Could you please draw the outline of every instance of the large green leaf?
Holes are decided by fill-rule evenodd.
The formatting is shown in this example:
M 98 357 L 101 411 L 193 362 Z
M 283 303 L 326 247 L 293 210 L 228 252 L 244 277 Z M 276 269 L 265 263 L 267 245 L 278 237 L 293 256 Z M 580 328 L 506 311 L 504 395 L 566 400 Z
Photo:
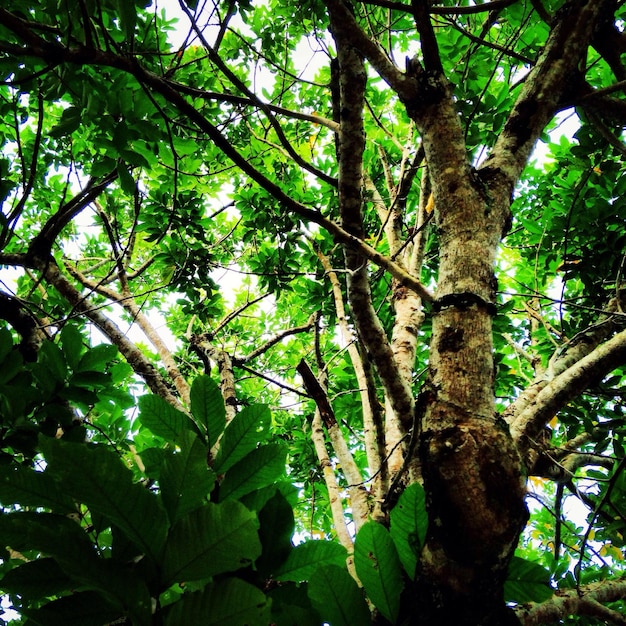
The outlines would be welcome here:
M 193 381 L 190 394 L 191 412 L 196 423 L 207 437 L 210 447 L 214 445 L 219 437 L 222 433 L 226 422 L 224 402 L 219 387 L 215 381 L 209 377 L 203 375 L 198 377 Z
M 37 609 L 22 609 L 21 613 L 28 618 L 25 626 L 101 626 L 113 622 L 123 616 L 122 612 L 114 607 L 98 594 L 92 591 L 81 591 L 48 603 Z
M 207 578 L 216 574 L 235 570 L 249 566 L 261 553 L 261 545 L 258 535 L 258 523 L 254 515 L 240 503 L 232 501 L 218 504 L 210 503 L 188 514 L 173 526 L 167 541 L 163 566 L 163 576 L 166 584 Z
M 18 594 L 31 601 L 53 596 L 61 593 L 71 588 L 73 583 L 72 579 L 68 577 L 54 559 L 41 557 L 35 560 L 27 562 L 14 568 L 5 574 L 1 579 L 0 586 L 5 593 Z
M 404 490 L 395 506 L 390 513 L 390 534 L 398 553 L 401 562 L 410 579 L 414 579 L 419 556 L 425 540 L 428 523 L 424 488 L 418 483 L 413 483 Z
M 121 610 L 128 610 L 138 625 L 148 626 L 150 622 L 151 606 L 148 590 L 144 583 L 124 565 L 111 559 L 100 558 L 84 530 L 74 521 L 64 516 L 47 513 L 20 513 L 0 515 L 0 540 L 2 545 L 9 546 L 18 551 L 36 551 L 53 557 L 61 569 L 74 582 L 65 589 L 69 591 L 78 586 L 90 588 L 99 592 L 111 606 L 116 606 Z M 12 579 L 9 571 L 9 585 Z
M 176 409 L 160 397 L 156 395 L 146 395 L 139 398 L 139 406 L 140 412 L 139 416 L 141 423 L 153 433 L 171 442 L 175 441 L 181 433 L 192 425 L 190 419 L 183 413 Z
M 215 474 L 208 468 L 206 447 L 195 434 L 189 431 L 179 438 L 180 451 L 176 452 L 168 450 L 160 472 L 159 482 L 162 500 L 172 524 L 190 512 L 205 503 L 215 481 Z
M 230 578 L 213 584 L 207 585 L 203 591 L 186 595 L 169 609 L 165 621 L 165 626 L 189 626 L 197 624 L 204 626 L 264 626 L 269 624 L 269 610 L 270 606 L 264 594 L 257 588 L 241 580 L 234 578 Z
M 295 523 L 293 509 L 284 496 L 277 490 L 273 497 L 266 502 L 258 515 L 260 525 L 259 534 L 262 546 L 262 553 L 256 563 L 256 567 L 262 576 L 269 577 L 286 559 L 293 548 L 292 539 L 295 528 Z
M 551 585 L 550 572 L 539 564 L 514 556 L 510 564 L 507 579 L 505 582 L 504 590 L 505 600 L 508 602 L 523 603 L 532 602 L 543 602 L 551 598 L 554 594 L 554 590 Z
M 267 428 L 271 419 L 270 409 L 264 405 L 256 404 L 245 408 L 235 416 L 225 429 L 214 464 L 215 470 L 220 473 L 224 473 L 256 447 L 260 439 L 262 430 Z
M 398 615 L 400 604 L 400 597 L 403 586 L 401 564 L 394 544 L 388 531 L 380 524 L 372 520 L 363 525 L 357 534 L 355 541 L 354 561 L 356 572 L 370 600 L 386 619 L 394 623 Z
M 134 483 L 132 473 L 112 450 L 102 446 L 92 447 L 82 444 L 68 443 L 58 440 L 41 438 L 41 447 L 49 465 L 47 470 L 63 485 L 69 495 L 112 522 L 147 555 L 157 562 L 164 543 L 167 530 L 167 519 L 164 508 L 156 495 L 140 484 Z
M 24 507 L 43 507 L 59 512 L 69 512 L 75 509 L 75 504 L 72 499 L 59 485 L 58 481 L 48 472 L 39 472 L 25 466 L 0 466 L 0 503 L 5 506 L 18 504 Z
M 333 541 L 309 541 L 298 545 L 291 551 L 287 559 L 274 575 L 275 580 L 300 582 L 308 580 L 319 567 L 329 565 L 335 565 L 339 567 L 345 567 L 347 556 L 347 550 L 341 545 Z
M 362 591 L 344 567 L 342 568 L 335 565 L 325 565 L 317 568 L 309 580 L 308 589 L 308 594 L 314 607 L 320 615 L 324 622 L 328 622 L 332 626 L 369 626 L 371 622 L 371 615 Z
M 220 500 L 236 499 L 255 490 L 266 486 L 274 482 L 285 472 L 286 448 L 281 444 L 266 444 L 252 451 L 231 468 L 227 473 L 220 487 Z

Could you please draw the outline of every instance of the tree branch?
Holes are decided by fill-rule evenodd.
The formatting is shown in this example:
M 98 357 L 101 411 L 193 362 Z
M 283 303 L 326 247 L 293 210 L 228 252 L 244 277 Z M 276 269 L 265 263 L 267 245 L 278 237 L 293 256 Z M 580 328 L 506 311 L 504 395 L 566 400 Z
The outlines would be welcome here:
M 626 618 L 604 607 L 602 611 L 598 610 L 597 605 L 603 603 L 613 602 L 626 599 L 626 577 L 618 580 L 608 580 L 582 587 L 578 589 L 560 590 L 549 600 L 540 604 L 532 603 L 516 607 L 515 611 L 523 626 L 538 626 L 559 621 L 571 615 L 588 615 L 598 617 L 604 620 L 608 619 L 606 611 L 610 611 L 610 622 L 620 625 L 626 624 Z

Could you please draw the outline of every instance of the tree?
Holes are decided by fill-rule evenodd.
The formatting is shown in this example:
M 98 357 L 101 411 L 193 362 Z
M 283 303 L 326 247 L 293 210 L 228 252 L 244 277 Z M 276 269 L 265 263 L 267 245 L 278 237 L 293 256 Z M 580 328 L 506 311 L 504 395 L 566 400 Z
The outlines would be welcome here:
M 624 9 L 622 0 L 496 0 L 482 3 L 372 0 L 179 2 L 182 43 L 171 45 L 174 23 L 148 2 L 72 0 L 5 1 L 0 9 L 2 263 L 2 454 L 3 585 L 28 623 L 140 623 L 316 623 L 374 623 L 407 624 L 624 623 L 626 499 L 624 395 L 624 214 Z M 294 523 L 301 533 L 328 540 L 291 547 Z M 150 391 L 132 412 L 141 385 Z M 573 131 L 558 133 L 565 118 Z

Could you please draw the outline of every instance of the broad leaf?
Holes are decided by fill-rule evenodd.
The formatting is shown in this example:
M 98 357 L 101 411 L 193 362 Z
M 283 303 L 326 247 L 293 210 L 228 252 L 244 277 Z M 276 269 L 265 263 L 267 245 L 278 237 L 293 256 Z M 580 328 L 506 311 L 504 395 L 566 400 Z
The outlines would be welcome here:
M 285 472 L 286 448 L 280 444 L 266 444 L 254 450 L 232 467 L 227 473 L 220 487 L 220 500 L 236 499 L 244 495 L 273 483 Z
M 35 560 L 27 562 L 14 568 L 5 574 L 0 581 L 0 586 L 5 593 L 12 594 L 19 594 L 31 600 L 36 600 L 62 593 L 72 587 L 72 581 L 64 572 L 54 559 L 41 557 Z
M 401 562 L 410 579 L 414 579 L 419 556 L 425 540 L 428 523 L 428 518 L 426 508 L 424 488 L 418 483 L 413 483 L 403 491 L 396 505 L 390 512 L 390 534 L 398 553 Z
M 207 376 L 198 376 L 194 381 L 192 385 L 190 394 L 191 410 L 194 420 L 201 430 L 207 436 L 210 446 L 214 445 L 219 437 L 222 433 L 226 422 L 224 402 L 218 384 Z
M 292 539 L 295 528 L 294 514 L 292 508 L 283 495 L 278 490 L 273 497 L 268 500 L 261 510 L 258 515 L 260 525 L 259 534 L 262 546 L 262 553 L 256 563 L 256 567 L 263 576 L 268 576 L 275 571 L 286 559 L 293 548 Z
M 196 624 L 204 626 L 241 626 L 245 625 L 258 626 L 269 624 L 269 610 L 270 606 L 264 594 L 257 588 L 241 580 L 234 578 L 230 578 L 213 584 L 207 585 L 203 591 L 186 595 L 171 607 L 167 614 L 165 621 L 165 626 L 190 626 Z
M 70 512 L 76 508 L 73 501 L 49 472 L 39 472 L 24 466 L 0 466 L 0 503 L 5 506 L 18 504 L 24 507 L 43 507 L 59 512 Z
M 111 623 L 123 616 L 123 612 L 108 603 L 101 595 L 91 591 L 81 591 L 48 603 L 37 609 L 21 609 L 22 614 L 29 618 L 27 625 L 35 624 L 39 626 L 103 626 L 103 624 Z
M 155 395 L 146 395 L 139 398 L 139 406 L 140 412 L 139 416 L 141 423 L 153 433 L 171 442 L 175 441 L 180 434 L 187 428 L 191 427 L 191 422 L 187 416 L 173 407 L 159 396 Z
M 41 438 L 41 446 L 49 466 L 48 471 L 63 484 L 69 495 L 112 522 L 134 542 L 148 556 L 157 561 L 165 539 L 167 525 L 166 514 L 157 496 L 141 485 L 133 482 L 133 474 L 112 450 L 102 447 L 89 447 L 83 444 L 66 443 L 62 441 Z
M 176 523 L 171 530 L 166 546 L 163 567 L 163 577 L 167 585 L 178 582 L 202 579 L 224 572 L 232 571 L 249 566 L 261 553 L 261 546 L 258 536 L 258 523 L 254 515 L 238 502 L 226 502 L 219 504 L 210 503 L 190 513 Z
M 160 471 L 159 483 L 161 490 L 161 496 L 171 523 L 173 523 L 206 502 L 208 495 L 212 489 L 215 481 L 215 474 L 207 467 L 207 452 L 206 447 L 197 436 L 189 432 L 178 439 L 181 443 L 180 452 L 168 451 Z
M 505 600 L 508 602 L 523 603 L 532 602 L 543 602 L 551 598 L 554 594 L 554 590 L 551 585 L 550 572 L 539 564 L 514 556 L 510 564 L 507 579 L 505 582 L 504 590 Z
M 397 617 L 400 605 L 400 596 L 403 586 L 401 564 L 394 544 L 388 531 L 380 524 L 372 520 L 363 525 L 357 534 L 355 542 L 354 561 L 357 575 L 363 585 L 368 597 L 385 618 L 394 623 Z
M 346 567 L 347 551 L 343 546 L 337 543 L 328 541 L 309 541 L 298 545 L 291 551 L 285 563 L 279 568 L 274 577 L 277 580 L 298 582 L 308 580 L 319 567 L 329 565 L 335 565 L 339 567 Z
M 270 409 L 264 405 L 257 404 L 245 408 L 235 416 L 225 429 L 214 464 L 215 470 L 220 473 L 224 473 L 256 447 L 260 439 L 260 432 L 268 427 L 271 417 Z
M 333 565 L 325 565 L 318 568 L 309 580 L 308 593 L 313 606 L 318 612 L 324 622 L 328 622 L 333 626 L 369 626 L 371 622 L 371 615 L 364 597 L 363 593 L 346 569 Z

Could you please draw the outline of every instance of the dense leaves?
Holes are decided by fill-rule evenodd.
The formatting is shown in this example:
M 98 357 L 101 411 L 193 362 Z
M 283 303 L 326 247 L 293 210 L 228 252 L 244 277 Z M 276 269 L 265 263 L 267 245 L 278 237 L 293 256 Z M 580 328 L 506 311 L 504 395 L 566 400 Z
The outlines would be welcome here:
M 494 2 L 186 1 L 3 0 L 0 15 L 0 579 L 7 619 L 26 624 L 338 624 L 500 624 L 511 618 L 507 602 L 522 622 L 619 623 L 626 609 L 626 423 L 624 417 L 626 223 L 624 66 L 626 5 L 620 0 L 507 0 Z

